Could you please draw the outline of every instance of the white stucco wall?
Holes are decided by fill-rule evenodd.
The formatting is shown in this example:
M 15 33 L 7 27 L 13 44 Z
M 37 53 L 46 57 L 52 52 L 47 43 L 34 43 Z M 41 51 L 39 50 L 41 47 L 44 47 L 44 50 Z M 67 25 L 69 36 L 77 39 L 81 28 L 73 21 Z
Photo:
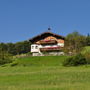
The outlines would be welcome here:
M 64 43 L 58 43 L 59 46 L 64 47 Z
M 31 47 L 31 52 L 39 52 L 39 45 L 35 44 L 32 44 Z
M 41 53 L 40 50 L 40 48 L 44 48 L 51 47 L 58 47 L 56 46 L 64 47 L 64 43 L 59 43 L 55 45 L 42 45 L 32 44 L 31 47 L 31 52 L 36 52 Z

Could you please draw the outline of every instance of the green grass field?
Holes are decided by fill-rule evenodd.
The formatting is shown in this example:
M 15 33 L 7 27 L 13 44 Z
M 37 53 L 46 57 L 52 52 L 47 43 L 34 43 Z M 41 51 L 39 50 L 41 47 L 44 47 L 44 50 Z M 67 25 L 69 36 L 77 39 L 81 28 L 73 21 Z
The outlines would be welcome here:
M 90 90 L 90 66 L 85 65 L 87 66 L 71 67 L 63 67 L 62 65 L 62 61 L 66 58 L 68 58 L 65 56 L 50 56 L 46 57 L 35 57 L 23 58 L 17 59 L 18 66 L 10 67 L 11 64 L 5 67 L 0 67 L 0 90 Z

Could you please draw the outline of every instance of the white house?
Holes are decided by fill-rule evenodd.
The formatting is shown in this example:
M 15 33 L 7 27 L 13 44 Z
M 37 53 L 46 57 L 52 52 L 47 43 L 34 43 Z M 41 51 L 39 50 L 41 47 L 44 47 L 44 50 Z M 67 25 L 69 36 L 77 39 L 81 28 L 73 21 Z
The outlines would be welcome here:
M 59 35 L 49 32 L 45 32 L 41 34 L 34 37 L 29 40 L 32 44 L 31 45 L 31 51 L 34 57 L 35 56 L 44 56 L 45 52 L 46 53 L 54 55 L 58 55 L 63 54 L 62 49 L 63 47 L 64 49 L 64 42 L 65 38 L 63 36 Z

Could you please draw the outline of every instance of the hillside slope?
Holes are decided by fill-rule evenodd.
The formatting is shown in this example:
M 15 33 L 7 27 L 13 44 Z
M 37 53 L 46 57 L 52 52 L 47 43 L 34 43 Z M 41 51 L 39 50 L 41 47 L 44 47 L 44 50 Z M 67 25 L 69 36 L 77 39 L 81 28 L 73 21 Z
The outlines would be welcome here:
M 19 65 L 24 66 L 59 66 L 63 63 L 61 62 L 67 58 L 67 56 L 39 56 L 37 57 L 31 57 L 19 58 L 13 63 L 11 64 L 12 66 L 15 65 L 15 64 L 21 66 Z
M 86 66 L 72 67 L 63 67 L 62 65 L 62 61 L 66 58 L 68 57 L 64 56 L 47 56 L 45 57 L 35 57 L 19 58 L 13 63 L 13 66 L 16 62 L 17 64 L 17 65 L 13 67 L 9 66 L 4 67 L 0 67 L 0 90 L 90 90 L 90 66 Z

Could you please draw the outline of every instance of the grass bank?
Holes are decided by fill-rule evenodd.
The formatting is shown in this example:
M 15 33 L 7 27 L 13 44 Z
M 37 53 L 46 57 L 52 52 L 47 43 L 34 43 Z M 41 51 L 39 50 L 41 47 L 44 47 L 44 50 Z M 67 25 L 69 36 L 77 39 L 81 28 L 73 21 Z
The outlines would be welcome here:
M 21 66 L 36 66 L 34 67 L 39 66 L 58 66 L 62 65 L 63 60 L 64 60 L 69 56 L 39 56 L 35 57 L 31 57 L 19 58 L 13 63 L 15 64 L 16 62 L 16 65 Z
M 90 66 L 86 66 L 72 67 L 63 67 L 61 63 L 67 57 L 63 56 L 50 56 L 46 57 L 35 57 L 21 58 L 17 59 L 18 65 L 13 67 L 8 66 L 4 67 L 0 67 L 0 90 L 90 90 Z

